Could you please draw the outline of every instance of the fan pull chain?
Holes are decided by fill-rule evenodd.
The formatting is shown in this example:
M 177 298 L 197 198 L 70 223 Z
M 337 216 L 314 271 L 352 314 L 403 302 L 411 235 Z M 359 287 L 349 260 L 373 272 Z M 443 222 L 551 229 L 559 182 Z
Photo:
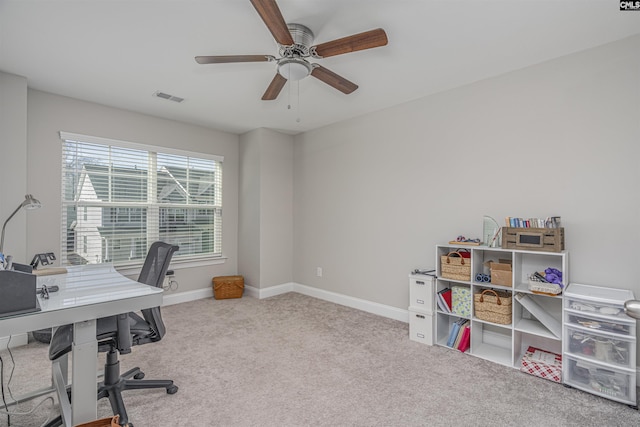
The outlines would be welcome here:
M 299 123 L 300 123 L 301 119 L 300 118 L 300 80 L 298 80 L 297 83 L 297 104 L 298 112 L 296 122 Z
M 287 109 L 290 110 L 291 110 L 291 80 L 287 81 L 288 91 L 288 102 Z

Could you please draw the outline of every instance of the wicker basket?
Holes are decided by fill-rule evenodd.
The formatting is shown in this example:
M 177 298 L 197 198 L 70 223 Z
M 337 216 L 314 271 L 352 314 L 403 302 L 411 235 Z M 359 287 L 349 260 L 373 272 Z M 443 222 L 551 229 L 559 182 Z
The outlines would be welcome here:
M 215 299 L 223 299 L 238 298 L 242 297 L 244 286 L 244 281 L 243 276 L 219 276 L 212 279 L 214 295 Z
M 562 287 L 560 285 L 552 283 L 547 283 L 539 281 L 534 280 L 530 278 L 528 289 L 534 293 L 553 296 L 559 295 L 562 291 Z
M 115 416 L 101 419 L 77 425 L 76 427 L 120 427 L 119 420 L 119 415 Z
M 471 266 L 470 259 L 464 257 L 457 251 L 450 252 L 446 255 L 441 255 L 441 278 L 465 281 L 471 281 Z
M 491 289 L 486 289 L 479 293 L 474 294 L 474 304 L 475 316 L 479 319 L 498 324 L 510 324 L 512 321 L 512 302 L 511 295 L 507 292 L 497 292 Z

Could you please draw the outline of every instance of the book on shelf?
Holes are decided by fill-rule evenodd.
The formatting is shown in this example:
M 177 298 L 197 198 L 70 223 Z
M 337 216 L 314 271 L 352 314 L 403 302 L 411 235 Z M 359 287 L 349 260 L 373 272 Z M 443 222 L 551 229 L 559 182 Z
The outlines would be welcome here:
M 460 351 L 464 353 L 465 352 L 469 349 L 470 345 L 470 328 L 468 322 L 464 327 L 461 333 L 461 338 L 459 344 L 457 348 Z
M 457 348 L 458 345 L 461 338 L 461 333 L 465 326 L 469 324 L 469 320 L 465 319 L 459 319 L 452 324 L 450 330 L 447 342 L 447 346 L 453 348 Z
M 460 328 L 460 319 L 452 324 L 451 326 L 447 344 L 448 347 L 453 347 L 456 338 Z
M 509 217 L 505 217 L 505 224 L 507 227 L 520 228 L 561 228 L 561 216 L 550 216 L 545 218 L 531 218 Z
M 460 285 L 453 285 L 452 288 L 452 295 L 451 312 L 459 316 L 467 318 L 471 317 L 471 300 L 472 298 L 470 289 L 468 286 Z
M 457 334 L 456 339 L 455 339 L 452 347 L 457 350 L 459 346 L 463 335 L 465 327 L 468 325 L 469 321 L 467 320 L 460 324 L 460 327 Z
M 437 301 L 438 305 L 443 312 L 447 313 L 451 313 L 451 305 L 452 299 L 451 292 L 452 292 L 450 288 L 445 288 L 438 292 L 437 297 Z

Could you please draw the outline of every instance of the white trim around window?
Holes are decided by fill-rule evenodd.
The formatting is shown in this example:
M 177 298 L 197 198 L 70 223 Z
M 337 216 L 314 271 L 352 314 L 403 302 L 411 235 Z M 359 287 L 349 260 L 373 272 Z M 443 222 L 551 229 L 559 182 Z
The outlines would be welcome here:
M 223 263 L 226 258 L 222 254 L 222 196 L 223 156 L 170 149 L 99 137 L 60 131 L 62 143 L 62 171 L 61 260 L 63 265 L 108 262 L 125 271 L 140 268 L 150 244 L 158 239 L 181 247 L 173 259 L 173 265 L 180 268 Z

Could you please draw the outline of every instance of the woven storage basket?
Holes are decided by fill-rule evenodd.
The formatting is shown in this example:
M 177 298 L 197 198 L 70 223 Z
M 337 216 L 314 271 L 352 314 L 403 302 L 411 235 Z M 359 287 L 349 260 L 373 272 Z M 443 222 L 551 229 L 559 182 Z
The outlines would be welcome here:
M 546 283 L 529 279 L 529 284 L 528 289 L 534 293 L 553 296 L 558 295 L 562 292 L 562 288 L 560 285 L 552 283 Z
M 76 427 L 120 427 L 119 420 L 119 415 L 115 415 L 117 416 L 105 418 L 98 420 L 85 423 L 77 425 Z
M 238 298 L 242 297 L 244 286 L 244 281 L 243 276 L 219 276 L 212 279 L 214 295 L 215 299 L 223 299 Z
M 474 294 L 474 304 L 475 316 L 480 319 L 498 324 L 510 324 L 512 321 L 512 302 L 511 295 L 506 292 L 497 292 L 491 289 L 486 289 L 480 293 Z
M 456 251 L 450 252 L 446 255 L 441 255 L 441 278 L 465 281 L 471 281 L 471 266 L 470 259 L 463 257 L 459 252 Z

